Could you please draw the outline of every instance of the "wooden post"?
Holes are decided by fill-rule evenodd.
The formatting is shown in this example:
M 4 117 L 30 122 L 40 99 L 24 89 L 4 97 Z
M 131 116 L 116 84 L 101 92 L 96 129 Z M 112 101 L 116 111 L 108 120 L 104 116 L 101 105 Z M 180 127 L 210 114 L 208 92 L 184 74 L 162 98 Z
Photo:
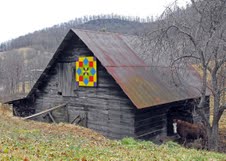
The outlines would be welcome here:
M 52 122 L 56 123 L 56 122 L 51 113 L 52 112 L 48 112 L 49 117 L 51 118 Z

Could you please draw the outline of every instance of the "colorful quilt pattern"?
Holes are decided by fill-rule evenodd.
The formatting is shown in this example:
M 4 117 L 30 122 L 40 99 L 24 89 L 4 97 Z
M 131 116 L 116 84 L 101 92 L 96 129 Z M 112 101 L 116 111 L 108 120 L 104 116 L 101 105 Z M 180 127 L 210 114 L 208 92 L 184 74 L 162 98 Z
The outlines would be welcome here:
M 97 65 L 96 58 L 94 57 L 88 56 L 90 57 L 79 57 L 75 64 L 76 66 L 76 82 L 78 86 L 88 86 L 90 87 L 97 86 Z

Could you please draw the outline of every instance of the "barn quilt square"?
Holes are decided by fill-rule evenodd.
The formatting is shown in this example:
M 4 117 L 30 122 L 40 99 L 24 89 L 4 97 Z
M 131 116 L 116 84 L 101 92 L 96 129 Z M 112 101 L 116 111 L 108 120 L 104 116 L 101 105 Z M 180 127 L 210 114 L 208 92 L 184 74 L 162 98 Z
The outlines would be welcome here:
M 79 57 L 75 64 L 76 68 L 76 82 L 78 86 L 87 86 L 92 87 L 97 85 L 97 65 L 96 58 L 94 57 L 88 56 L 90 57 Z

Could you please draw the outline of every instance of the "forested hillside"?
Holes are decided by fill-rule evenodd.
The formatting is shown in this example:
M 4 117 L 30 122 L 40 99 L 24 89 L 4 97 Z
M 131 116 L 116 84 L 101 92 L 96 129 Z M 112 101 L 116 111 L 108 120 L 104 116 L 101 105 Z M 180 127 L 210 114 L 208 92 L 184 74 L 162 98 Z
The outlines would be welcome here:
M 0 45 L 0 51 L 5 51 L 13 49 L 15 49 L 23 47 L 31 47 L 36 49 L 41 50 L 52 52 L 54 52 L 58 46 L 62 39 L 69 30 L 69 29 L 74 28 L 94 30 L 98 30 L 128 34 L 136 34 L 142 32 L 153 20 L 149 18 L 145 19 L 136 18 L 130 17 L 124 17 L 116 15 L 103 15 L 99 16 L 86 16 L 82 18 L 77 18 L 74 20 L 56 25 L 52 27 L 43 29 L 39 31 L 35 31 L 34 33 L 30 33 L 26 35 L 18 37 L 18 38 L 4 42 Z

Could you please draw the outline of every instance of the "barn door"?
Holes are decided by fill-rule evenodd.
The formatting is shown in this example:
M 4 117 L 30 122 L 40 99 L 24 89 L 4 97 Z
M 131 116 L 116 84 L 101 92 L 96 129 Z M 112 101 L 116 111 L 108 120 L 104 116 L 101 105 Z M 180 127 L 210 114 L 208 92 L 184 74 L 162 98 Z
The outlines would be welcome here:
M 58 63 L 58 93 L 63 96 L 75 96 L 74 90 L 76 89 L 75 80 L 75 76 L 74 78 L 75 72 L 74 70 L 75 68 L 74 62 L 71 63 Z

